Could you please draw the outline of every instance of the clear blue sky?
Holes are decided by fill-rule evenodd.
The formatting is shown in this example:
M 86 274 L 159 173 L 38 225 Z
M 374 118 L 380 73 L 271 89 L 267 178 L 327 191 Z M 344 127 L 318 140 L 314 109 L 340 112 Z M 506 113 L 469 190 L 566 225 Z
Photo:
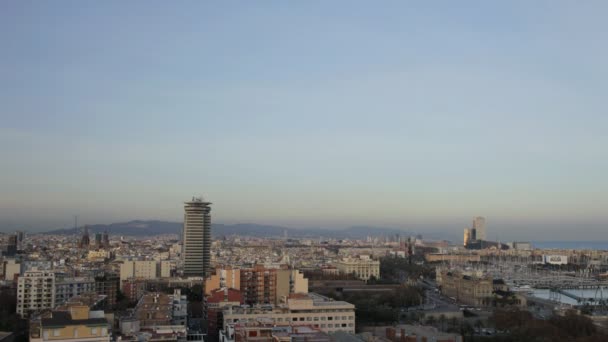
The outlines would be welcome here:
M 420 227 L 420 232 L 440 231 L 459 236 L 474 215 L 487 216 L 489 238 L 602 240 L 608 227 L 608 43 L 607 3 L 603 1 L 382 1 L 246 1 L 236 2 L 70 1 L 2 1 L 0 9 L 0 228 L 49 229 L 71 225 L 73 215 L 80 215 L 82 223 L 107 223 L 138 218 L 181 220 L 183 200 L 200 193 L 214 203 L 213 212 L 215 222 L 248 222 L 335 228 L 353 225 Z

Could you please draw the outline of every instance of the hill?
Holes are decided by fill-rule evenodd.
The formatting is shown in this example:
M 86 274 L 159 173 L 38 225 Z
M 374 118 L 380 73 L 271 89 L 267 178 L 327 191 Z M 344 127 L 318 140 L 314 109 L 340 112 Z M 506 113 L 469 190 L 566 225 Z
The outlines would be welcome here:
M 319 228 L 297 229 L 278 226 L 245 223 L 229 225 L 223 224 L 212 224 L 212 234 L 215 236 L 222 236 L 237 235 L 259 237 L 282 237 L 286 231 L 289 237 L 303 237 L 316 238 L 321 237 L 343 239 L 341 238 L 360 239 L 372 235 L 378 236 L 382 235 L 386 236 L 398 234 L 405 235 L 410 235 L 414 233 L 392 228 L 358 227 L 351 227 L 346 229 L 332 230 Z M 183 224 L 179 222 L 173 222 L 150 220 L 135 220 L 127 222 L 107 224 L 109 225 L 97 224 L 88 226 L 90 234 L 101 233 L 106 231 L 112 235 L 137 236 L 151 236 L 165 234 L 181 234 Z M 61 229 L 46 232 L 46 234 L 71 235 L 77 235 L 82 231 L 82 227 L 77 228 Z

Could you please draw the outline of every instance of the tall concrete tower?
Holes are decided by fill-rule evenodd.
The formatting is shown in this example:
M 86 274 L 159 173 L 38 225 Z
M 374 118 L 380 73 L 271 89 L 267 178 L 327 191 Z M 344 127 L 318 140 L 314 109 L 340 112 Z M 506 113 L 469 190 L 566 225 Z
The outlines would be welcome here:
M 86 224 L 84 227 L 84 231 L 80 241 L 80 248 L 88 248 L 90 244 L 90 239 L 89 234 L 88 227 Z
M 184 223 L 182 237 L 183 249 L 182 253 L 184 264 L 184 276 L 200 276 L 207 277 L 210 273 L 210 269 L 211 229 L 210 202 L 206 202 L 201 198 L 193 197 L 191 201 L 185 203 L 185 210 Z
M 480 216 L 473 218 L 473 224 L 472 228 L 476 230 L 476 239 L 479 240 L 486 241 L 486 227 L 485 218 Z

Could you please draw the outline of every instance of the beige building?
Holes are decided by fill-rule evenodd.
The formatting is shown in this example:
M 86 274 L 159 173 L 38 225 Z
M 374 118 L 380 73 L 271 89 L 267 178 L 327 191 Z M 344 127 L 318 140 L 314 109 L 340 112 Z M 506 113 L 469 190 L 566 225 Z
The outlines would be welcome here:
M 479 307 L 491 305 L 493 300 L 493 279 L 489 277 L 481 277 L 474 275 L 466 275 L 457 271 L 441 270 L 440 275 L 437 279 L 437 283 L 440 287 L 443 295 L 454 298 L 460 303 Z
M 110 325 L 103 311 L 99 311 L 91 310 L 91 306 L 83 302 L 73 301 L 58 309 L 47 313 L 37 320 L 30 323 L 30 342 L 52 341 L 56 342 L 71 341 L 79 341 L 102 342 L 110 341 L 110 335 L 109 331 Z
M 8 259 L 4 261 L 3 266 L 3 271 L 4 279 L 6 280 L 13 281 L 15 276 L 15 275 L 19 275 L 21 272 L 21 264 L 17 263 L 15 259 Z
M 89 250 L 87 255 L 87 259 L 90 260 L 100 260 L 102 261 L 111 257 L 111 252 L 107 250 L 100 249 L 98 250 Z
M 125 260 L 121 265 L 120 270 L 120 278 L 121 282 L 128 279 L 132 278 L 147 279 L 154 279 L 159 277 L 160 273 L 160 266 L 159 262 L 152 260 L 137 260 L 133 261 L 129 260 Z
M 380 278 L 380 261 L 371 259 L 368 255 L 361 255 L 357 258 L 347 257 L 333 264 L 338 269 L 340 273 L 345 274 L 354 274 L 358 278 L 367 281 L 371 277 Z
M 231 267 L 227 267 L 223 268 L 218 268 L 215 270 L 215 274 L 208 277 L 205 283 L 205 295 L 211 295 L 212 291 L 217 289 L 224 288 L 240 289 L 240 269 Z
M 162 260 L 164 261 L 160 261 L 160 277 L 165 278 L 171 277 L 171 273 L 175 268 L 174 264 L 172 261 L 166 260 Z
M 326 297 L 313 293 L 306 294 L 293 294 L 287 299 L 286 303 L 278 306 L 273 306 L 266 308 L 257 308 L 231 307 L 223 309 L 223 331 L 227 331 L 231 325 L 246 322 L 254 322 L 256 321 L 265 322 L 279 326 L 296 326 L 301 325 L 312 326 L 326 332 L 331 332 L 342 331 L 350 333 L 355 333 L 355 305 L 342 301 L 333 301 Z

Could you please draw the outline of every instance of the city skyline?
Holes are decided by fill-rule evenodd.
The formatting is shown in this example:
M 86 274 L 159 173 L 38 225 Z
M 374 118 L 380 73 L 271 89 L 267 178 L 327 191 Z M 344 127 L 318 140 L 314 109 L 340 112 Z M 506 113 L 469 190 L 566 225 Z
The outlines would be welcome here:
M 476 214 L 487 218 L 488 238 L 511 240 L 582 240 L 605 239 L 608 182 L 603 178 L 608 171 L 608 119 L 603 113 L 608 51 L 602 42 L 607 26 L 602 16 L 605 2 L 581 7 L 567 2 L 423 4 L 391 3 L 384 6 L 369 6 L 363 3 L 251 4 L 231 5 L 193 4 L 183 7 L 159 3 L 154 6 L 109 1 L 102 4 L 74 4 L 70 6 L 9 2 L 0 5 L 0 38 L 4 47 L 0 62 L 0 157 L 3 163 L 0 181 L 0 230 L 26 229 L 36 231 L 69 227 L 74 214 L 91 224 L 144 219 L 179 221 L 183 210 L 179 205 L 189 194 L 201 192 L 214 203 L 214 222 L 271 224 L 292 227 L 321 227 L 332 229 L 354 226 L 422 227 L 420 233 L 446 231 L 461 240 L 462 230 Z

